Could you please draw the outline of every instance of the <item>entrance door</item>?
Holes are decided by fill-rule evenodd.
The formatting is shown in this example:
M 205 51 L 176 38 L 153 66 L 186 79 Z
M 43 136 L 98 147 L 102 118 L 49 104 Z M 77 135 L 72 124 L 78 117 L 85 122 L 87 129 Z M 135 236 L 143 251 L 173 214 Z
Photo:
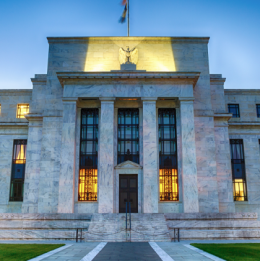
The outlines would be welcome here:
M 125 175 L 119 175 L 119 213 L 125 213 L 126 211 L 126 202 L 128 202 L 128 213 L 129 211 L 129 202 L 131 202 L 131 212 L 134 213 L 138 213 L 138 175 L 134 174 L 135 175 L 127 175 L 123 174 Z

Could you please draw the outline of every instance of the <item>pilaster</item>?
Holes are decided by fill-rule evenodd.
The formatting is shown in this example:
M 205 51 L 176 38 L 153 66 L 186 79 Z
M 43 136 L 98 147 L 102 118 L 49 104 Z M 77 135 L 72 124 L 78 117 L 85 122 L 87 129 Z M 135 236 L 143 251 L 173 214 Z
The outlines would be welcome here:
M 143 213 L 158 213 L 158 204 L 159 196 L 158 192 L 159 188 L 158 183 L 159 180 L 158 175 L 158 144 L 156 132 L 157 132 L 156 109 L 156 102 L 157 98 L 142 98 L 143 104 Z
M 195 137 L 194 116 L 193 97 L 189 98 L 179 98 L 180 102 L 181 129 L 182 147 L 182 173 L 183 195 L 183 207 L 184 213 L 192 213 L 199 212 L 198 192 L 197 177 L 196 154 Z
M 115 98 L 100 98 L 101 102 L 101 115 L 99 123 L 100 136 L 99 145 L 99 156 L 98 179 L 98 213 L 111 213 L 115 212 L 113 205 L 114 187 L 114 104 Z
M 28 134 L 27 144 L 26 159 L 26 165 L 24 185 L 24 196 L 22 206 L 22 213 L 38 213 L 38 194 L 39 190 L 40 168 L 41 151 L 42 133 L 42 122 L 43 118 L 41 114 L 28 113 L 25 118 L 29 121 Z
M 62 131 L 61 152 L 61 156 L 59 182 L 59 188 L 58 211 L 60 213 L 74 213 L 74 199 L 75 177 L 76 153 L 76 129 L 77 107 L 77 98 L 63 98 L 63 118 Z

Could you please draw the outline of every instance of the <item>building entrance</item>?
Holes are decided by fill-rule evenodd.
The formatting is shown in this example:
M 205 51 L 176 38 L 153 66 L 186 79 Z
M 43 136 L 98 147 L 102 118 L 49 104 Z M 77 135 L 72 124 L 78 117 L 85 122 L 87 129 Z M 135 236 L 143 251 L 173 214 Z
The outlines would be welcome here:
M 125 213 L 126 211 L 126 202 L 129 203 L 130 201 L 131 205 L 131 212 L 134 213 L 138 213 L 138 176 L 137 174 L 127 175 L 121 175 L 123 174 L 119 175 L 119 213 Z M 129 205 L 128 203 L 128 207 L 129 209 Z

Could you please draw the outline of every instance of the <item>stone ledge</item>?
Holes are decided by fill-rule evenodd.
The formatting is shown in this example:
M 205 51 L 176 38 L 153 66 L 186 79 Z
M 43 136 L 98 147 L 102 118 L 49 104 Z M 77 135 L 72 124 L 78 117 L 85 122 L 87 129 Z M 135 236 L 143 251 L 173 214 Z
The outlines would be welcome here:
M 58 78 L 63 88 L 65 84 L 74 84 L 75 82 L 87 80 L 100 79 L 107 81 L 118 79 L 167 79 L 173 81 L 182 81 L 187 82 L 187 81 L 195 86 L 200 76 L 200 72 L 126 72 L 124 71 L 116 73 L 114 72 L 85 72 L 82 71 L 78 72 L 56 72 Z

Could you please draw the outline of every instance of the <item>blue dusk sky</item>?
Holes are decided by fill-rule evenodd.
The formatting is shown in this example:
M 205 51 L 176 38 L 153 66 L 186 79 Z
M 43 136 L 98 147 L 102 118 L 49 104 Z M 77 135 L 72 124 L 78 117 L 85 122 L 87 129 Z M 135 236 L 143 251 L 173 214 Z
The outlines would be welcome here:
M 260 87 L 259 77 L 260 73 L 260 0 L 178 0 L 130 0 L 130 36 L 210 36 L 209 49 L 210 73 L 220 73 L 227 78 L 225 88 L 251 89 Z M 36 74 L 45 74 L 47 70 L 48 48 L 46 37 L 51 36 L 127 36 L 127 24 L 117 23 L 123 10 L 119 0 L 0 0 L 0 89 L 25 89 L 32 88 L 30 79 Z

